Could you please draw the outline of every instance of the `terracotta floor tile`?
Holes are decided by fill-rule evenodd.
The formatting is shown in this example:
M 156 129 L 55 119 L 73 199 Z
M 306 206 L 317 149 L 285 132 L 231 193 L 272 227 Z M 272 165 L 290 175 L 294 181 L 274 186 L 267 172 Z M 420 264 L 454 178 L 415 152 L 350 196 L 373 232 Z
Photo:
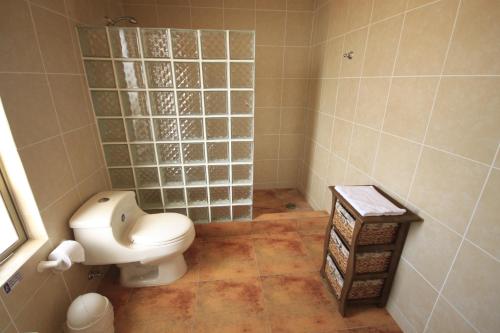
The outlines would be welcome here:
M 223 257 L 221 257 L 216 259 L 202 262 L 199 266 L 199 281 L 208 281 L 228 279 L 234 279 L 252 277 L 258 277 L 260 273 L 255 259 L 243 261 L 241 260 L 229 260 Z
M 335 309 L 329 308 L 320 304 L 310 313 L 303 313 L 291 312 L 275 313 L 269 317 L 273 333 L 308 333 L 312 332 L 319 333 L 334 332 L 337 330 L 346 328 L 341 316 Z
M 380 308 L 372 306 L 357 306 L 355 307 L 347 307 L 346 316 L 344 320 L 349 328 L 381 326 L 387 326 L 389 327 L 394 326 L 398 327 L 394 320 L 384 308 Z
M 251 224 L 252 230 L 252 234 L 270 233 L 274 233 L 295 232 L 296 230 L 296 220 L 292 219 L 283 219 L 281 220 L 254 221 Z
M 298 234 L 294 233 L 288 233 L 287 236 L 289 237 L 280 237 L 279 233 L 275 238 L 273 234 L 269 236 L 264 238 L 258 238 L 254 240 L 254 245 L 256 253 L 259 257 L 262 256 L 266 257 L 273 256 L 303 256 L 307 255 L 307 251 L 305 246 L 301 238 Z
M 324 217 L 306 218 L 297 220 L 297 231 L 301 234 L 308 235 L 315 234 L 324 235 L 326 231 L 327 226 L 329 217 L 326 216 Z
M 311 261 L 308 256 L 295 256 L 293 257 L 289 256 L 279 257 L 281 256 L 263 257 L 258 255 L 257 263 L 261 276 L 268 276 L 288 274 L 296 274 L 312 272 L 319 272 L 317 262 Z
M 193 332 L 200 333 L 233 333 L 237 332 L 254 333 L 262 333 L 271 332 L 270 326 L 266 315 L 262 314 L 248 313 L 236 313 L 233 312 L 229 313 L 223 313 L 197 316 L 195 319 Z
M 264 310 L 264 302 L 261 284 L 259 278 L 246 278 L 244 279 L 239 279 L 203 282 L 199 284 L 197 308 L 197 316 L 206 316 L 217 313 L 262 313 Z
M 344 330 L 339 330 L 335 332 L 337 333 L 402 333 L 403 331 L 396 325 L 387 325 L 385 326 L 367 327 L 363 327 L 355 328 Z
M 251 233 L 251 224 L 246 222 L 223 222 L 219 223 L 215 223 L 199 224 L 195 225 L 195 228 L 197 237 L 219 237 L 241 235 L 247 235 Z
M 208 262 L 206 261 L 218 262 L 215 260 L 223 258 L 227 260 L 242 261 L 255 260 L 255 254 L 252 239 L 248 237 L 242 238 L 236 238 L 226 237 L 224 238 L 208 238 L 202 243 L 199 258 L 201 263 Z
M 132 322 L 118 323 L 115 327 L 115 332 L 118 333 L 183 333 L 187 333 L 192 332 L 192 328 L 193 324 L 192 320 L 184 321 L 186 320 L 158 320 L 160 321 L 142 322 Z

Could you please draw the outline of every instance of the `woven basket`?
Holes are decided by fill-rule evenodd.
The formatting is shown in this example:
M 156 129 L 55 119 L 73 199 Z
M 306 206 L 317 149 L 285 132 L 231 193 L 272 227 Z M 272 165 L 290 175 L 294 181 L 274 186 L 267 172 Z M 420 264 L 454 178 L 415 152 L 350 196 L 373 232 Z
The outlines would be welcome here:
M 333 261 L 329 255 L 328 254 L 325 270 L 327 278 L 334 291 L 336 298 L 340 298 L 342 288 L 344 281 L 340 273 L 337 269 Z
M 358 273 L 369 273 L 386 272 L 390 263 L 391 255 L 391 251 L 385 251 L 383 252 L 373 252 L 359 253 L 356 255 L 355 272 Z M 341 271 L 346 273 L 349 255 L 349 250 L 344 245 L 333 229 L 331 231 L 329 243 L 329 248 L 337 263 Z
M 361 245 L 366 245 L 389 244 L 394 242 L 398 228 L 398 224 L 394 223 L 379 223 L 375 224 L 365 224 L 360 232 L 358 244 Z M 353 232 L 356 221 L 341 204 L 337 201 L 334 212 L 333 221 L 335 227 L 348 243 L 350 245 L 352 241 Z

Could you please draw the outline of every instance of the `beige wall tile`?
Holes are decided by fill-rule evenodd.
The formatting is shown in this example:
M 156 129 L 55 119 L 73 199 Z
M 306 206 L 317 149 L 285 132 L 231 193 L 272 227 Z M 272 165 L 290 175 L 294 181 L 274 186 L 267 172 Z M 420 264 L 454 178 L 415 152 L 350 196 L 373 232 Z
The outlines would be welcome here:
M 354 126 L 350 150 L 350 155 L 349 162 L 366 173 L 371 174 L 372 169 L 375 156 L 376 150 L 379 134 L 378 132 L 364 127 L 358 126 Z
M 318 109 L 321 112 L 333 116 L 335 112 L 335 106 L 337 98 L 337 93 L 338 79 L 322 79 L 321 82 L 321 91 L 319 104 Z
M 351 0 L 350 3 L 348 21 L 347 26 L 349 31 L 360 28 L 364 26 L 368 25 L 372 11 L 373 0 Z
M 327 150 L 316 143 L 311 150 L 311 159 L 310 168 L 318 175 L 322 178 L 326 178 L 328 173 L 329 154 Z
M 476 1 L 464 1 L 461 7 L 454 34 L 445 70 L 446 74 L 500 74 L 500 64 L 498 60 L 500 57 L 500 44 L 497 39 L 500 34 L 500 2 L 493 0 L 478 0 Z
M 328 34 L 329 38 L 341 35 L 348 31 L 348 22 L 347 22 L 349 11 L 349 0 L 333 0 L 330 8 L 331 12 L 329 14 L 331 17 L 331 21 Z
M 255 0 L 224 0 L 224 7 L 227 8 L 239 8 L 250 9 L 254 9 L 256 4 Z
M 366 44 L 367 33 L 368 29 L 364 28 L 350 33 L 346 35 L 343 49 L 343 53 L 353 52 L 352 59 L 349 59 L 345 57 L 342 58 L 341 72 L 341 76 L 346 77 L 355 77 L 360 76 L 362 71 L 363 57 Z
M 340 65 L 342 60 L 343 50 L 342 52 L 343 38 L 341 37 L 335 38 L 328 41 L 326 46 L 324 59 L 323 72 L 323 77 L 329 77 L 331 78 L 338 77 L 340 70 Z
M 289 46 L 308 46 L 310 41 L 312 25 L 312 21 L 313 17 L 312 12 L 287 12 L 286 31 L 286 44 Z
M 64 136 L 64 141 L 68 150 L 69 158 L 77 183 L 88 177 L 100 167 L 99 158 L 93 134 L 90 126 L 67 133 Z
M 91 120 L 90 112 L 91 112 L 85 84 L 83 78 L 79 76 L 59 75 L 49 75 L 49 82 L 54 99 L 55 107 L 61 126 L 61 131 L 66 131 L 81 127 L 89 124 Z
M 500 308 L 500 291 L 497 286 L 500 275 L 500 266 L 499 262 L 490 257 L 467 241 L 465 241 L 459 252 L 456 260 L 451 271 L 443 293 L 448 300 L 481 332 L 495 332 L 500 325 L 500 318 L 494 310 Z
M 41 216 L 45 227 L 49 237 L 54 244 L 59 244 L 62 240 L 69 239 L 73 239 L 73 233 L 69 226 L 68 222 L 73 214 L 79 207 L 81 205 L 81 201 L 76 190 L 72 190 L 66 194 L 41 212 Z
M 379 149 L 374 169 L 374 178 L 381 182 L 384 186 L 395 192 L 402 197 L 406 198 L 415 169 L 420 151 L 420 146 L 416 144 L 386 134 L 382 134 L 380 140 Z
M 57 274 L 52 274 L 51 276 L 33 296 L 33 297 L 24 309 L 15 319 L 16 325 L 18 329 L 24 332 L 28 331 L 49 332 L 57 332 L 61 331 L 66 314 L 67 307 L 70 305 L 70 300 L 66 291 L 61 275 Z
M 36 44 L 34 29 L 32 23 L 28 6 L 26 2 L 15 0 L 5 0 L 0 3 L 0 32 L 2 36 L 2 42 L 0 45 L 0 71 L 25 71 L 38 72 L 42 70 L 42 66 L 41 57 Z
M 440 74 L 451 33 L 452 28 L 458 4 L 458 0 L 444 0 L 431 5 L 420 8 L 407 14 L 403 30 L 398 58 L 396 62 L 396 68 L 395 73 L 398 75 L 415 75 L 428 74 L 426 75 Z
M 284 45 L 285 37 L 285 23 L 286 17 L 285 12 L 277 11 L 263 11 L 257 10 L 256 15 L 256 45 Z
M 492 169 L 487 182 L 472 220 L 470 227 L 466 236 L 470 240 L 496 257 L 500 259 L 500 248 L 498 245 L 498 241 L 500 238 L 500 226 L 498 222 L 500 214 L 498 202 L 498 198 L 500 198 L 500 170 L 496 169 Z
M 363 73 L 367 76 L 383 76 L 392 75 L 393 68 L 403 20 L 403 15 L 398 16 L 378 23 L 371 26 L 370 34 L 368 40 Z
M 305 116 L 306 110 L 302 108 L 286 108 L 281 110 L 281 118 L 280 125 L 281 123 L 280 134 L 304 134 Z
M 437 292 L 424 280 L 405 262 L 401 260 L 398 267 L 393 287 L 391 293 L 391 298 L 400 310 L 417 332 L 422 332 L 425 326 L 427 320 L 430 314 L 434 303 L 437 297 Z
M 215 19 L 208 18 L 205 16 L 200 18 L 200 13 L 200 9 L 195 7 L 191 8 L 187 7 L 157 6 L 158 20 L 158 26 L 168 27 L 175 28 L 191 28 L 191 10 L 196 15 L 198 19 L 203 19 L 208 20 L 201 22 L 197 21 L 193 21 L 193 28 L 198 28 L 198 24 L 201 27 L 209 21 L 211 23 L 215 23 Z M 213 10 L 205 8 L 201 10 L 201 11 L 205 10 Z M 148 26 L 141 23 L 139 23 L 143 26 Z M 154 18 L 152 17 L 147 20 L 151 20 Z M 196 27 L 194 24 L 196 22 Z
M 45 65 L 45 69 L 49 72 L 56 73 L 78 73 L 78 69 L 74 47 L 67 19 L 63 16 L 53 13 L 38 7 L 32 7 L 33 18 L 34 20 L 42 54 L 42 58 Z
M 330 16 L 332 4 L 331 2 L 327 2 L 321 9 L 322 10 L 317 11 L 317 15 L 313 23 L 314 24 L 312 28 L 313 29 L 312 34 L 312 44 L 317 44 L 315 43 L 324 42 L 328 38 L 328 34 L 330 21 Z
M 407 9 L 409 10 L 418 7 L 426 5 L 430 3 L 434 2 L 434 0 L 409 0 L 408 2 Z
M 374 0 L 374 4 L 372 18 L 372 22 L 376 22 L 383 19 L 403 12 L 406 6 L 407 0 Z
M 430 319 L 427 331 L 431 333 L 451 332 L 460 333 L 473 333 L 477 331 L 469 325 L 455 309 L 441 296 L 440 296 Z
M 299 161 L 293 160 L 280 160 L 278 163 L 278 184 L 285 184 L 293 186 L 296 186 L 297 182 L 298 168 Z
M 500 85 L 500 77 L 447 77 L 442 79 L 435 107 L 430 122 L 426 143 L 439 148 L 471 158 L 488 164 L 492 163 L 500 137 L 500 97 L 497 90 Z
M 169 15 L 166 11 L 166 7 L 160 6 L 157 11 L 156 6 L 150 5 L 124 5 L 124 11 L 125 15 L 130 15 L 135 17 L 142 27 L 152 27 L 165 26 L 164 21 L 159 22 L 158 17 L 166 18 L 168 16 L 164 16 L 164 14 Z M 158 13 L 162 13 L 159 16 Z
M 278 159 L 279 139 L 279 135 L 256 135 L 254 141 L 255 147 L 254 158 L 256 161 L 259 160 Z
M 314 113 L 314 126 L 312 130 L 311 137 L 318 143 L 327 148 L 328 148 L 331 140 L 331 136 L 333 123 L 333 119 L 331 116 L 321 113 Z
M 429 148 L 424 148 L 412 189 L 409 195 L 409 200 L 435 217 L 455 231 L 462 234 L 470 217 L 481 188 L 486 177 L 487 169 L 485 166 Z
M 352 123 L 336 118 L 334 122 L 333 134 L 332 141 L 332 151 L 337 155 L 345 159 L 347 159 L 349 148 L 353 127 Z
M 204 8 L 194 7 L 190 9 L 191 11 L 192 28 L 203 29 L 223 29 L 223 8 Z M 178 20 L 186 20 L 180 18 Z M 186 9 L 189 10 L 189 8 Z
M 285 47 L 284 70 L 284 77 L 297 78 L 304 78 L 308 77 L 309 73 L 309 47 Z
M 390 79 L 386 78 L 362 78 L 360 84 L 357 110 L 355 116 L 355 122 L 368 126 L 375 129 L 380 129 L 382 126 L 382 122 L 384 118 L 384 114 L 386 109 L 387 97 L 389 91 Z
M 68 287 L 71 300 L 73 300 L 77 297 L 85 293 L 90 282 L 88 278 L 89 271 L 95 267 L 76 263 L 72 266 L 70 270 L 63 272 L 64 279 Z
M 437 78 L 418 77 L 420 78 L 394 78 L 392 82 L 390 94 L 383 129 L 388 132 L 419 142 L 423 141 L 429 115 L 432 107 L 438 80 Z
M 278 78 L 267 79 L 261 79 L 257 78 L 255 82 L 256 83 L 255 90 L 255 96 L 256 100 L 255 105 L 257 107 L 277 107 L 281 106 L 281 91 L 282 79 Z
M 307 181 L 306 185 L 308 197 L 308 202 L 312 204 L 315 209 L 320 209 L 320 205 L 323 201 L 324 193 L 326 186 L 323 181 L 323 180 L 318 177 L 315 173 L 309 172 L 309 178 Z
M 404 249 L 403 256 L 438 290 L 440 289 L 450 268 L 461 241 L 461 237 L 433 219 L 424 213 L 419 212 L 420 217 L 425 221 L 418 223 L 413 223 L 410 230 Z
M 280 46 L 256 46 L 256 57 L 255 61 L 256 65 L 256 74 L 255 74 L 257 78 L 265 77 L 276 78 L 282 77 L 283 71 L 284 48 Z
M 305 107 L 307 103 L 307 94 L 308 90 L 307 87 L 308 79 L 284 79 L 283 84 L 283 96 L 282 105 L 286 107 Z
M 359 83 L 359 79 L 342 79 L 338 81 L 339 85 L 335 116 L 348 120 L 354 120 L 354 110 L 358 91 Z
M 0 92 L 4 109 L 8 118 L 9 124 L 18 148 L 22 147 L 28 144 L 34 143 L 57 134 L 59 130 L 56 115 L 50 96 L 48 84 L 44 76 L 35 74 L 0 74 Z
M 202 7 L 223 7 L 223 0 L 190 0 L 191 6 Z M 185 4 L 185 1 L 181 0 L 179 1 L 183 1 Z
M 256 9 L 280 10 L 286 10 L 287 2 L 287 0 L 256 0 Z
M 314 8 L 314 0 L 287 0 L 287 10 L 313 10 Z
M 88 200 L 91 196 L 99 192 L 104 191 L 109 189 L 107 180 L 108 176 L 105 169 L 101 169 L 95 173 L 87 178 L 77 186 L 78 191 L 81 199 L 84 201 Z
M 7 310 L 3 304 L 4 303 L 0 303 L 0 329 L 3 333 L 7 326 L 11 323 L 10 318 L 7 312 Z
M 370 177 L 363 172 L 358 169 L 351 164 L 348 164 L 346 168 L 345 183 L 345 184 L 352 185 L 364 185 L 372 183 L 372 181 Z
M 346 164 L 344 160 L 338 157 L 333 154 L 330 155 L 328 170 L 328 173 L 327 180 L 330 185 L 339 185 L 344 183 L 344 178 L 346 166 Z
M 65 7 L 64 0 L 33 0 L 32 3 L 46 8 L 51 10 L 56 11 L 64 15 L 65 13 Z
M 255 161 L 254 166 L 254 183 L 277 183 L 277 166 L 278 160 L 262 160 L 260 161 Z
M 280 159 L 285 159 L 300 160 L 303 154 L 304 136 L 300 134 L 293 134 L 289 135 L 280 135 L 280 148 L 279 153 Z
M 224 28 L 227 29 L 250 30 L 255 30 L 255 10 L 237 9 L 224 9 Z
M 260 134 L 278 134 L 280 131 L 280 113 L 281 113 L 279 108 L 256 108 L 255 113 L 255 118 L 254 122 L 255 130 L 255 134 L 259 135 Z

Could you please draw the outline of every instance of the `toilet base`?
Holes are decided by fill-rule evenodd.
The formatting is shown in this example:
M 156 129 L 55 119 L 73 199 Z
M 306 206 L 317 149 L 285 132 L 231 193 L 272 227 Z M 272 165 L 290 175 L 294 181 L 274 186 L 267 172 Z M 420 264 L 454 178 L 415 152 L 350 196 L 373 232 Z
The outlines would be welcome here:
M 183 254 L 169 257 L 155 264 L 142 264 L 138 262 L 117 265 L 120 269 L 120 282 L 123 287 L 142 287 L 164 285 L 170 284 L 183 276 L 187 271 L 187 266 Z

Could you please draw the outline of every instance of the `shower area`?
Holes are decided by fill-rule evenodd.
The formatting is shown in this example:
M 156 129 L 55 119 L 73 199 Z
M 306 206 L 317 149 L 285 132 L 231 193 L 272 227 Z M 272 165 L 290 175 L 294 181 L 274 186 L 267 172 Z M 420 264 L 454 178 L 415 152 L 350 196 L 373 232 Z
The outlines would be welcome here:
M 182 29 L 109 27 L 78 27 L 78 34 L 83 61 L 101 144 L 113 190 L 134 190 L 140 207 L 147 212 L 175 212 L 187 215 L 196 223 L 224 221 L 252 220 L 254 127 L 255 36 L 253 31 L 219 30 L 190 30 Z

